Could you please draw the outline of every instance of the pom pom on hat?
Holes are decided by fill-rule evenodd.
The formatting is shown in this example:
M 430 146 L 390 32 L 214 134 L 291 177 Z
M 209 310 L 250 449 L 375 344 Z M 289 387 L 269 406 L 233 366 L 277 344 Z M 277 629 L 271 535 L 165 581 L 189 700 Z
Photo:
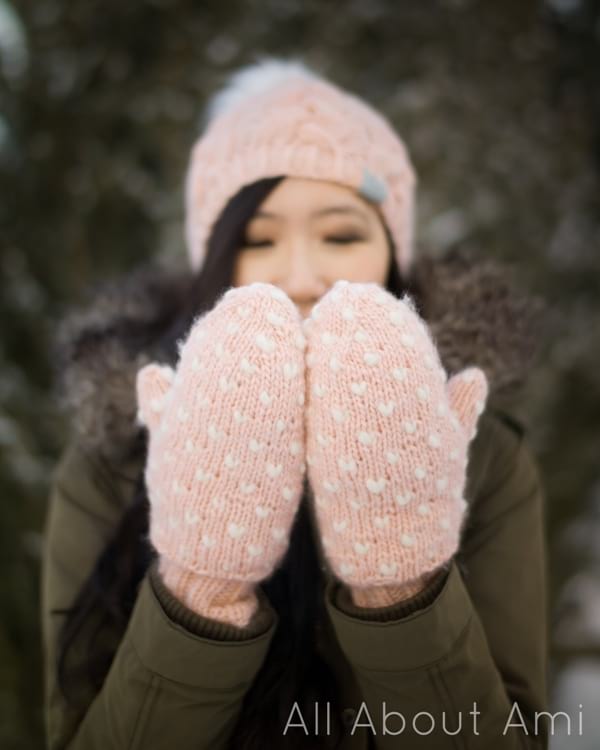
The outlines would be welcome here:
M 296 78 L 308 80 L 317 80 L 318 76 L 300 60 L 286 60 L 270 58 L 266 58 L 254 64 L 239 69 L 230 76 L 225 86 L 214 94 L 209 100 L 205 112 L 205 120 L 207 124 L 222 114 L 231 110 L 252 97 L 263 93 L 280 85 L 285 84 Z
M 378 205 L 394 241 L 396 259 L 401 271 L 406 274 L 410 268 L 413 252 L 414 196 L 416 177 L 405 146 L 386 119 L 360 98 L 343 90 L 313 71 L 301 61 L 267 58 L 233 72 L 224 87 L 209 100 L 205 113 L 205 129 L 193 147 L 186 178 L 186 238 L 191 267 L 197 272 L 204 262 L 207 242 L 211 230 L 228 201 L 244 186 L 261 179 L 280 175 L 330 181 L 350 187 L 367 200 Z

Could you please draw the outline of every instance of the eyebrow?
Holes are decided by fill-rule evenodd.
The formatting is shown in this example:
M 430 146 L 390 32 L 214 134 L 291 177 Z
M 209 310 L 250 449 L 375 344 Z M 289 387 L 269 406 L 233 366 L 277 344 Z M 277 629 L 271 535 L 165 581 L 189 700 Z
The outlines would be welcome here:
M 365 221 L 365 223 L 368 223 L 365 213 L 358 208 L 350 205 L 337 205 L 318 210 L 311 213 L 311 218 L 334 214 L 353 214 Z M 270 212 L 259 210 L 254 215 L 255 218 L 272 218 L 274 219 L 281 218 L 280 215 Z

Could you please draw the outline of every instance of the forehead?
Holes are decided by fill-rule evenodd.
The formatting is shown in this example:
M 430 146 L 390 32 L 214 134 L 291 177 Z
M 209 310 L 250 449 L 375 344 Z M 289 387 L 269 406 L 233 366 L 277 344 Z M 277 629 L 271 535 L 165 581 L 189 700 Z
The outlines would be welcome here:
M 281 181 L 260 205 L 258 213 L 269 212 L 285 215 L 304 215 L 309 216 L 320 210 L 334 207 L 346 207 L 367 217 L 374 212 L 373 208 L 350 187 L 333 182 L 313 179 L 289 177 Z

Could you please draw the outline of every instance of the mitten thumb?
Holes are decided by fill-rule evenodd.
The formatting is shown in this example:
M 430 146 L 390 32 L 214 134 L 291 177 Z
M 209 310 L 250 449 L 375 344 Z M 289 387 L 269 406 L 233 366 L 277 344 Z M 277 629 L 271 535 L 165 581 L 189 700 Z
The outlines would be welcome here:
M 469 436 L 469 440 L 473 438 L 476 432 L 476 427 L 479 416 L 484 409 L 488 393 L 488 384 L 487 379 L 483 371 L 476 367 L 470 367 L 450 377 L 446 387 L 451 407 Z
M 174 373 L 171 367 L 150 363 L 137 372 L 136 385 L 138 408 L 137 418 L 140 423 L 150 429 L 154 427 L 159 421 L 163 410 L 165 398 L 172 384 Z

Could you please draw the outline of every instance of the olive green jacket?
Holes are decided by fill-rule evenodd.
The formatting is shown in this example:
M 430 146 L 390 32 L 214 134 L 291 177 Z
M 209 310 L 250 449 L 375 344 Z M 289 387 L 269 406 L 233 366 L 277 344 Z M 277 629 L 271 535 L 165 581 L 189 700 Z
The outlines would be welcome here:
M 387 750 L 392 748 L 475 749 L 547 748 L 547 724 L 541 712 L 547 711 L 547 627 L 545 517 L 543 484 L 522 423 L 511 417 L 494 397 L 480 419 L 477 435 L 471 445 L 465 496 L 469 504 L 459 552 L 422 593 L 407 601 L 373 611 L 354 606 L 345 586 L 330 576 L 323 560 L 325 620 L 318 624 L 319 648 L 338 676 L 346 730 L 342 750 Z M 267 655 L 279 618 L 259 586 L 260 609 L 247 628 L 239 629 L 191 613 L 165 588 L 153 563 L 143 579 L 124 635 L 114 645 L 114 658 L 100 692 L 84 696 L 82 708 L 71 708 L 58 688 L 56 677 L 57 640 L 65 609 L 70 606 L 130 501 L 135 479 L 143 468 L 138 460 L 123 460 L 117 474 L 99 449 L 80 436 L 70 443 L 56 470 L 48 511 L 43 569 L 42 617 L 46 666 L 46 717 L 50 750 L 162 749 L 225 750 L 244 698 Z M 327 725 L 314 726 L 314 715 L 303 716 L 290 707 L 288 733 L 326 734 Z M 438 328 L 442 359 L 452 360 L 451 349 L 445 348 Z M 287 743 L 283 725 L 281 747 Z M 467 359 L 479 363 L 470 352 Z

